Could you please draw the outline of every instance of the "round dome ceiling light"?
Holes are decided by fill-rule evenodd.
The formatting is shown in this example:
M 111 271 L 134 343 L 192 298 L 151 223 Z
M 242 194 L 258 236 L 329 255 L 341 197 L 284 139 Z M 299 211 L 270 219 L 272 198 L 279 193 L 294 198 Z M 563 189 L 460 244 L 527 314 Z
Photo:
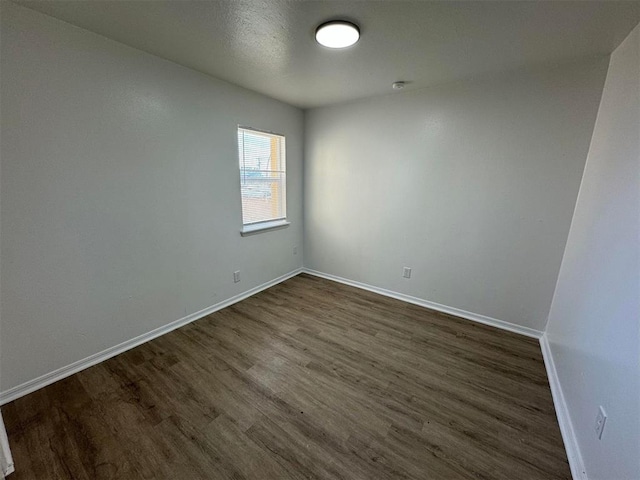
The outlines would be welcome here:
M 358 41 L 360 34 L 358 26 L 350 22 L 344 21 L 331 21 L 320 25 L 316 30 L 316 41 L 320 44 L 326 47 L 336 49 L 345 48 L 354 44 Z

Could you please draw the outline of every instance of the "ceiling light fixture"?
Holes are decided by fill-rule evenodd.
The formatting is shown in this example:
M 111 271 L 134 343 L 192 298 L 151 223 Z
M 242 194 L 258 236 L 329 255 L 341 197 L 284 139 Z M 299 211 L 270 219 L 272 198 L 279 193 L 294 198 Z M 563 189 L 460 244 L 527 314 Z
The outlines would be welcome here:
M 316 41 L 320 44 L 326 47 L 336 49 L 345 48 L 354 44 L 358 41 L 360 34 L 358 26 L 350 22 L 344 21 L 332 21 L 321 24 L 316 30 Z

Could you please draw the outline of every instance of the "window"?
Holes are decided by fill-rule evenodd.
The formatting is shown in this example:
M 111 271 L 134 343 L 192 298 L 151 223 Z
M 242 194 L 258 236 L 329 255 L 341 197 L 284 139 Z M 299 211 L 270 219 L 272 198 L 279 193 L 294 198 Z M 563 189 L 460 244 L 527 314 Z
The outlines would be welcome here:
M 243 223 L 243 234 L 286 225 L 286 185 L 285 136 L 239 127 L 238 132 L 238 145 Z

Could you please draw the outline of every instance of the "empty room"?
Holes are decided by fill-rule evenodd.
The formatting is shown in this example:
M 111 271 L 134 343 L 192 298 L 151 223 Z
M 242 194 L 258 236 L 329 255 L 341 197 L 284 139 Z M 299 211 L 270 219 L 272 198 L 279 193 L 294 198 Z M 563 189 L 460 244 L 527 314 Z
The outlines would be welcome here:
M 0 479 L 211 479 L 640 480 L 640 1 L 0 0 Z

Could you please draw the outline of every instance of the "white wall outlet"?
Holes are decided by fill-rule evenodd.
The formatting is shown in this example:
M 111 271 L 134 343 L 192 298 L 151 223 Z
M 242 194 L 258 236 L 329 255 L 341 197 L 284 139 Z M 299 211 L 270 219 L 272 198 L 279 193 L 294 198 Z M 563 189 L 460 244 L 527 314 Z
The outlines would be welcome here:
M 294 246 L 293 249 L 293 255 L 297 255 L 298 251 L 298 247 L 296 246 Z
M 596 419 L 595 427 L 595 431 L 599 440 L 601 439 L 606 422 L 607 418 L 606 412 L 604 410 L 602 406 L 600 406 L 598 412 Z
M 236 283 L 240 282 L 240 271 L 235 271 L 233 274 L 234 283 Z
M 403 270 L 403 277 L 408 279 L 411 278 L 411 273 L 412 269 L 409 267 L 404 267 Z

